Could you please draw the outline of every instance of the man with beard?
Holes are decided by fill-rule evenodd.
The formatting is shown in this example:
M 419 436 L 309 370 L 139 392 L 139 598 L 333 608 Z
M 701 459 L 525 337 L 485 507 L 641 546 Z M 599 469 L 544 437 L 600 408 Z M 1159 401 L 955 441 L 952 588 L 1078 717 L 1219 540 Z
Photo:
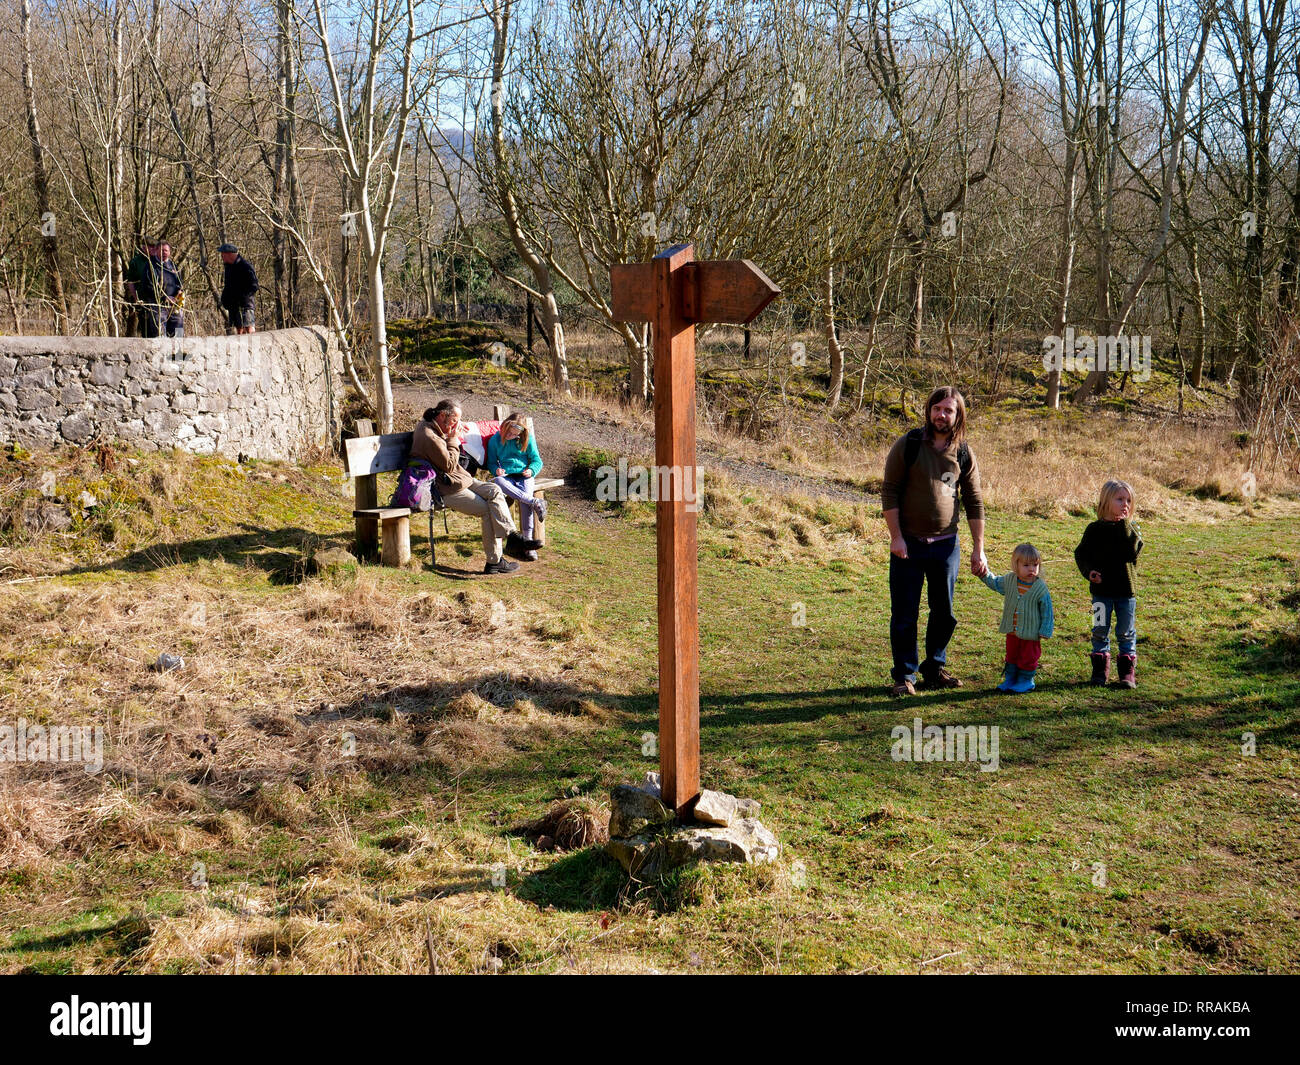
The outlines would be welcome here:
M 946 649 L 957 623 L 952 607 L 959 562 L 958 523 L 963 506 L 972 536 L 971 573 L 980 577 L 989 571 L 984 553 L 984 514 L 977 461 L 966 443 L 966 406 L 961 393 L 949 385 L 935 389 L 926 402 L 924 427 L 911 430 L 895 442 L 885 461 L 882 507 L 890 535 L 891 639 L 893 694 L 900 697 L 915 694 L 915 679 L 919 672 L 922 688 L 959 688 L 962 682 L 946 670 Z M 925 636 L 926 658 L 918 664 L 917 641 L 922 584 L 928 585 L 929 614 Z

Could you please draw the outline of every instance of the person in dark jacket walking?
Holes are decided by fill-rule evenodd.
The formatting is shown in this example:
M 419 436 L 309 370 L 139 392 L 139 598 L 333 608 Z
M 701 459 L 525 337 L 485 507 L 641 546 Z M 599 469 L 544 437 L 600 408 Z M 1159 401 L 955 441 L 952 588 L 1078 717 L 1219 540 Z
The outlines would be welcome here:
M 128 335 L 145 337 L 146 320 L 147 316 L 140 299 L 139 288 L 146 283 L 151 257 L 157 254 L 157 242 L 143 235 L 139 246 L 132 255 L 123 279 L 128 310 Z
M 143 277 L 135 287 L 141 302 L 143 337 L 156 338 L 164 334 L 169 337 L 184 337 L 181 307 L 183 285 L 181 276 L 170 256 L 170 244 L 164 240 L 152 246 Z
M 229 331 L 239 334 L 251 334 L 255 332 L 254 295 L 259 289 L 257 277 L 252 265 L 239 254 L 236 246 L 226 243 L 219 247 L 224 267 L 224 284 L 221 299 L 222 307 L 227 311 Z

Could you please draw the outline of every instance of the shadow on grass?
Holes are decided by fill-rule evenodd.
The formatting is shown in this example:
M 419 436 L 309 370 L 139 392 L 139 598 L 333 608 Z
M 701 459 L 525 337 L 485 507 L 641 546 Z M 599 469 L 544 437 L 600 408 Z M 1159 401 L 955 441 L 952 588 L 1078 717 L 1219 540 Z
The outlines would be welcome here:
M 517 896 L 540 907 L 551 906 L 562 911 L 586 911 L 610 909 L 617 905 L 628 884 L 628 878 L 617 862 L 600 847 L 589 847 L 554 861 L 544 869 L 526 876 L 514 892 Z
M 297 526 L 273 530 L 241 523 L 242 532 L 203 539 L 155 544 L 103 564 L 71 567 L 60 575 L 119 572 L 147 573 L 204 560 L 221 561 L 231 565 L 263 571 L 273 586 L 298 585 L 309 573 L 310 555 L 317 550 L 340 548 L 355 553 L 354 533 L 349 529 L 325 536 Z M 484 576 L 480 534 L 457 534 L 454 529 L 450 537 L 440 533 L 437 538 L 437 566 L 431 564 L 427 536 L 412 536 L 412 557 L 420 564 L 421 572 L 459 582 Z M 378 558 L 363 559 L 363 564 L 378 566 Z M 515 575 L 525 574 L 526 566 L 522 565 Z M 467 546 L 474 548 L 467 555 L 463 549 Z
M 150 927 L 147 921 L 135 916 L 129 916 L 113 924 L 101 927 L 73 930 L 39 939 L 19 940 L 16 936 L 8 946 L 0 949 L 4 953 L 22 953 L 40 951 L 59 951 L 95 942 L 101 942 L 115 953 L 128 954 L 140 949 L 146 944 L 150 934 Z
M 296 526 L 272 530 L 241 523 L 242 532 L 210 538 L 152 545 L 101 565 L 72 567 L 61 575 L 110 572 L 145 573 L 203 560 L 223 561 L 229 564 L 264 571 L 270 583 L 276 585 L 297 584 L 305 577 L 309 553 L 319 548 L 342 547 L 351 551 L 353 536 L 349 530 L 326 536 Z
M 805 750 L 826 742 L 855 743 L 888 758 L 890 729 L 899 724 L 909 726 L 919 717 L 927 724 L 997 725 L 1001 732 L 1004 762 L 1028 766 L 1049 764 L 1073 752 L 1111 749 L 1147 743 L 1192 742 L 1212 748 L 1237 749 L 1243 731 L 1250 730 L 1275 744 L 1295 748 L 1300 727 L 1293 710 L 1299 685 L 1274 686 L 1264 697 L 1246 701 L 1240 674 L 1218 691 L 1186 694 L 1155 690 L 1144 676 L 1137 691 L 1116 688 L 1094 689 L 1080 681 L 1047 681 L 1027 695 L 1004 695 L 989 687 L 925 693 L 901 701 L 878 688 L 852 687 L 812 691 L 711 694 L 701 699 L 701 725 L 704 730 L 742 730 L 752 726 L 777 726 L 770 743 Z M 848 728 L 828 721 L 825 730 L 792 734 L 791 727 L 835 717 L 852 719 Z
M 556 678 L 538 678 L 503 670 L 467 674 L 462 679 L 380 689 L 344 704 L 298 714 L 298 719 L 305 724 L 349 718 L 389 718 L 395 714 L 409 717 L 416 726 L 423 720 L 437 720 L 445 717 L 448 705 L 465 694 L 474 693 L 486 702 L 501 709 L 511 709 L 520 699 L 529 699 L 548 712 L 559 715 L 586 713 L 594 704 L 613 713 L 641 715 L 656 705 L 655 696 L 621 696 L 593 690 L 585 686 Z

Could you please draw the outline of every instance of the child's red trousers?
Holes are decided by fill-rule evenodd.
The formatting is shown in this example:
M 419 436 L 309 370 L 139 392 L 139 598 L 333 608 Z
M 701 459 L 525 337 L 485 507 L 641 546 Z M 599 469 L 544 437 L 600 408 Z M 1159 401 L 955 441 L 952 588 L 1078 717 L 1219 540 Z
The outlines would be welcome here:
M 1006 638 L 1006 663 L 1014 665 L 1027 672 L 1032 672 L 1036 670 L 1041 656 L 1041 640 L 1023 640 L 1013 633 L 1007 633 Z

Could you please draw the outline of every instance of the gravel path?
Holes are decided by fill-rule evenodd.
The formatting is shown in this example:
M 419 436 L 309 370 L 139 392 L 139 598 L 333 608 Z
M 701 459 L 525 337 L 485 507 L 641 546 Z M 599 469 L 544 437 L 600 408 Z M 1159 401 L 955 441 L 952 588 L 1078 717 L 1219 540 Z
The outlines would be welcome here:
M 653 454 L 653 433 L 649 430 L 621 424 L 611 417 L 562 400 L 541 399 L 522 387 L 503 382 L 481 387 L 459 383 L 445 387 L 430 384 L 394 382 L 395 428 L 404 429 L 438 400 L 448 396 L 460 402 L 465 420 L 491 418 L 493 404 L 514 404 L 532 416 L 541 446 L 547 476 L 570 477 L 574 449 L 590 445 L 630 456 Z M 784 493 L 796 492 L 815 498 L 821 497 L 850 502 L 870 501 L 873 497 L 841 483 L 821 477 L 790 474 L 765 464 L 720 456 L 717 447 L 702 439 L 697 446 L 698 459 L 707 472 L 708 466 L 724 469 L 733 480 Z M 560 493 L 567 499 L 579 500 L 577 491 L 568 486 Z

